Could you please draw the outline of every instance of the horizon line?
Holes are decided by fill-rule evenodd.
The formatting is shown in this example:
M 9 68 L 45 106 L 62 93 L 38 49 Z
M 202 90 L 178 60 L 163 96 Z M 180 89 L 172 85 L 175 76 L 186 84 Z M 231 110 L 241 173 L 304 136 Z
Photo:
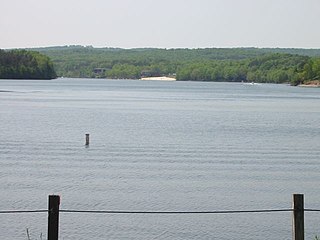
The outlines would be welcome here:
M 48 48 L 69 47 L 82 47 L 86 48 L 103 49 L 121 49 L 125 50 L 136 49 L 162 49 L 166 50 L 175 49 L 191 49 L 189 50 L 196 49 L 294 49 L 315 50 L 319 50 L 320 48 L 320 47 L 284 47 L 276 46 L 278 47 L 266 46 L 210 46 L 204 47 L 206 46 L 196 47 L 162 47 L 158 46 L 158 47 L 153 46 L 133 47 L 121 47 L 107 46 L 89 45 L 83 44 L 85 45 L 79 44 L 66 44 L 64 45 L 51 45 L 39 46 L 17 47 L 3 47 L 5 48 L 0 47 L 0 49 L 8 50 L 21 49 L 31 49 Z

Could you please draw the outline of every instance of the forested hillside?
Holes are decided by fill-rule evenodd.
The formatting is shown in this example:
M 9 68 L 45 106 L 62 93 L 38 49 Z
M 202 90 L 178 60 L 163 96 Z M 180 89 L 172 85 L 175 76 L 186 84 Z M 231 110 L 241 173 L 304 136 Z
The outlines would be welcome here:
M 210 81 L 248 81 L 278 83 L 290 83 L 294 85 L 310 80 L 319 79 L 320 73 L 319 68 L 320 50 L 306 49 L 268 49 L 246 48 L 219 48 L 197 49 L 159 49 L 153 48 L 131 49 L 109 48 L 98 48 L 78 46 L 66 46 L 62 47 L 41 48 L 36 50 L 49 56 L 52 60 L 59 76 L 72 77 L 126 78 L 131 78 L 136 79 L 142 77 L 172 75 L 176 76 L 177 80 Z
M 16 50 L 8 51 L 0 50 L 0 78 L 3 79 L 51 79 L 56 78 L 56 74 L 54 70 L 53 65 L 48 56 L 46 56 L 37 52 L 32 51 L 20 50 Z

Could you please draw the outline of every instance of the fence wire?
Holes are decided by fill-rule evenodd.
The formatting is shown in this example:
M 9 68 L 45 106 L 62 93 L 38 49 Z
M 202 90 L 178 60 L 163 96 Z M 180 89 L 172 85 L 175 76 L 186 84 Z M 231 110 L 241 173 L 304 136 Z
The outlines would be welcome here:
M 5 211 L 0 211 L 0 214 L 14 214 L 29 213 L 39 213 L 50 212 L 47 210 L 3 210 Z
M 60 210 L 60 212 L 69 213 L 87 213 L 108 214 L 230 214 L 251 213 L 264 213 L 279 212 L 283 212 L 294 211 L 291 209 L 265 209 L 263 210 L 234 210 L 226 211 L 228 210 L 222 211 L 109 211 L 89 210 Z
M 249 210 L 229 210 L 207 211 L 134 211 L 112 210 L 76 210 L 60 209 L 59 212 L 62 213 L 86 213 L 91 214 L 89 213 L 98 214 L 168 214 L 166 215 L 171 214 L 171 215 L 178 214 L 234 214 L 255 213 L 263 213 L 286 212 L 292 212 L 295 210 L 293 209 L 271 209 Z M 0 214 L 13 214 L 34 213 L 46 213 L 50 212 L 50 210 L 46 210 L 40 209 L 42 210 L 6 210 L 0 211 Z M 307 212 L 320 212 L 320 209 L 305 209 L 302 211 Z

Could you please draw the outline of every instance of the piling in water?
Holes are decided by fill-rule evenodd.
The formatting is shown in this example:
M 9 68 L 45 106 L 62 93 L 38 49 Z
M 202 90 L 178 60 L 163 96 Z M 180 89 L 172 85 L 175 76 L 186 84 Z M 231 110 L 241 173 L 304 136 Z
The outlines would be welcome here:
M 86 142 L 85 145 L 88 146 L 89 146 L 89 134 L 85 134 L 86 138 Z

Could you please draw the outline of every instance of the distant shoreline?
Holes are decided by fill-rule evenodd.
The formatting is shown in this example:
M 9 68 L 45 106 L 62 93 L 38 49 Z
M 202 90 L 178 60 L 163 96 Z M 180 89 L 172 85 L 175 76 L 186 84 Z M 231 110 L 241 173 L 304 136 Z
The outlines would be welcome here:
M 302 84 L 297 86 L 301 87 L 312 88 L 320 88 L 320 85 L 308 84 Z
M 176 79 L 172 77 L 144 77 L 140 79 L 140 80 L 159 81 L 176 81 Z
M 315 88 L 319 88 L 320 86 L 320 80 L 312 80 L 314 81 L 310 81 L 303 84 L 297 85 L 300 87 L 304 87 Z

